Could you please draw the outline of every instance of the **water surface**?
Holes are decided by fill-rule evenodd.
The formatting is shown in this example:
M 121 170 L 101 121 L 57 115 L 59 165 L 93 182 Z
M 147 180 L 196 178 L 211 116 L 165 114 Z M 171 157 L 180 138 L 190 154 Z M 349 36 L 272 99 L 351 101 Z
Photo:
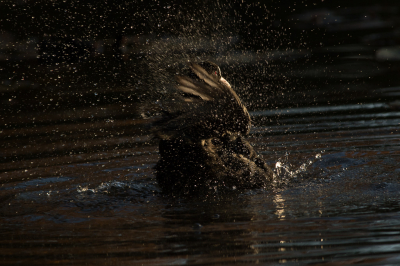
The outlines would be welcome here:
M 391 24 L 364 23 L 358 39 L 346 39 L 342 45 L 319 45 L 304 49 L 243 52 L 239 50 L 207 54 L 203 56 L 220 64 L 223 74 L 233 85 L 251 112 L 253 123 L 250 140 L 269 165 L 273 167 L 279 181 L 266 189 L 239 191 L 226 195 L 214 195 L 207 198 L 174 198 L 161 194 L 152 170 L 158 159 L 158 143 L 148 133 L 148 128 L 162 100 L 169 100 L 168 87 L 158 88 L 153 81 L 173 74 L 191 52 L 172 46 L 183 54 L 168 57 L 168 53 L 146 58 L 137 57 L 122 64 L 109 58 L 97 59 L 94 65 L 87 62 L 41 64 L 32 60 L 20 67 L 5 61 L 1 78 L 0 178 L 0 261 L 4 264 L 190 265 L 277 265 L 396 265 L 400 262 L 400 78 L 395 46 L 385 50 L 387 35 L 379 36 L 380 26 L 391 33 Z M 328 26 L 321 22 L 320 27 L 337 35 L 346 25 Z M 359 29 L 355 23 L 345 33 L 352 34 Z M 297 27 L 306 27 L 308 22 L 305 18 Z M 336 16 L 347 17 L 338 11 Z

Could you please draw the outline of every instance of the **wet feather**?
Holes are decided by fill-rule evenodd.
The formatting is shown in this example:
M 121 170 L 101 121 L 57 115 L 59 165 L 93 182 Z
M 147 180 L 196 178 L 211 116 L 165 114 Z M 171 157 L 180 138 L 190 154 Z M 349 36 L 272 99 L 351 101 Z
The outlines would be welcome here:
M 154 135 L 160 139 L 160 159 L 156 166 L 158 182 L 164 192 L 182 194 L 214 191 L 232 187 L 245 188 L 265 187 L 270 183 L 273 177 L 272 171 L 259 157 L 245 137 L 249 133 L 251 122 L 249 113 L 227 81 L 221 77 L 220 69 L 217 65 L 208 62 L 202 65 L 190 62 L 189 67 L 194 73 L 194 77 L 180 76 L 175 77 L 178 84 L 176 88 L 185 94 L 181 103 L 165 111 L 163 116 L 154 125 Z

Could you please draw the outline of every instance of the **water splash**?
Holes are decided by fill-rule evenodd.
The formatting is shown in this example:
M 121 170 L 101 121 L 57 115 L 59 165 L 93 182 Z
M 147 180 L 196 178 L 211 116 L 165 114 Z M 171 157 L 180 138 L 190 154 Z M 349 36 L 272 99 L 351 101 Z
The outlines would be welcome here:
M 297 167 L 290 163 L 289 158 L 289 153 L 285 153 L 284 157 L 279 158 L 275 165 L 274 172 L 274 180 L 279 184 L 285 184 L 289 182 L 303 177 L 307 174 L 310 167 L 312 165 L 316 162 L 321 160 L 323 151 L 320 152 L 313 157 L 307 160 L 299 166 Z
M 138 196 L 145 197 L 151 195 L 155 193 L 159 193 L 158 187 L 152 182 L 142 181 L 144 182 L 139 182 L 132 180 L 134 181 L 128 181 L 124 182 L 118 181 L 114 181 L 104 182 L 98 185 L 93 188 L 90 188 L 89 185 L 85 186 L 80 186 L 82 185 L 77 186 L 76 191 L 81 195 L 86 196 L 84 195 L 100 194 L 114 196 Z

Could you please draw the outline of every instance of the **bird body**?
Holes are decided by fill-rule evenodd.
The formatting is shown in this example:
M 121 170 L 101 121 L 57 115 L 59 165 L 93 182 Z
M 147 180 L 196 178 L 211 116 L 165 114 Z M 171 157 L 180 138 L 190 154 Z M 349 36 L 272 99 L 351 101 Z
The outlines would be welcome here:
M 190 63 L 189 67 L 192 72 L 189 76 L 176 76 L 177 86 L 175 87 L 186 95 L 178 109 L 173 111 L 165 110 L 163 117 L 156 122 L 153 131 L 156 137 L 160 139 L 159 147 L 160 159 L 156 166 L 156 172 L 157 180 L 163 192 L 175 194 L 189 194 L 204 193 L 236 189 L 257 188 L 264 187 L 271 183 L 273 176 L 272 170 L 262 161 L 249 142 L 245 138 L 250 131 L 251 121 L 248 111 L 230 85 L 222 76 L 218 66 L 210 62 L 200 64 Z

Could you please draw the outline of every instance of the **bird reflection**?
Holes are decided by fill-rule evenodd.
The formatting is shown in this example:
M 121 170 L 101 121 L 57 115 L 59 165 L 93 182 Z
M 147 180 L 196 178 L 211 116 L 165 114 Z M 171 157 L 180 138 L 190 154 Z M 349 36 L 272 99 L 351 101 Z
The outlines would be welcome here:
M 230 85 L 221 75 L 220 69 L 216 64 L 209 62 L 198 63 L 189 63 L 189 74 L 176 76 L 177 83 L 176 88 L 183 93 L 180 103 L 168 107 L 163 110 L 163 115 L 154 125 L 154 135 L 160 140 L 159 145 L 160 159 L 155 168 L 158 184 L 165 193 L 189 195 L 201 193 L 219 192 L 243 189 L 267 187 L 273 179 L 273 172 L 262 160 L 245 137 L 249 134 L 251 123 L 250 116 L 246 108 Z

